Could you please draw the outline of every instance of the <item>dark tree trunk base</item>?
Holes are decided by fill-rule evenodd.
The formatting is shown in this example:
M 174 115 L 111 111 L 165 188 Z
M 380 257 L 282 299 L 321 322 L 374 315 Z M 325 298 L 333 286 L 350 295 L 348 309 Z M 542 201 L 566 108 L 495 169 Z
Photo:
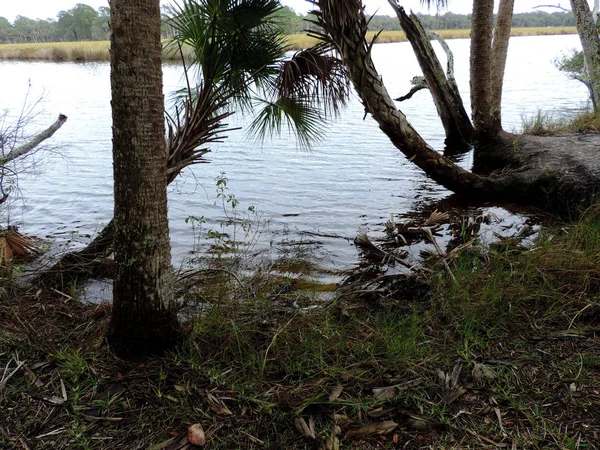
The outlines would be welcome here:
M 150 335 L 140 334 L 139 331 L 144 329 L 143 324 L 139 323 L 138 326 L 132 326 L 126 330 L 120 329 L 120 333 L 117 332 L 118 327 L 112 322 L 107 338 L 108 343 L 111 349 L 117 356 L 128 359 L 152 355 L 162 355 L 173 348 L 181 342 L 182 332 L 175 313 L 168 311 L 162 310 L 152 312 L 153 317 L 148 317 L 150 325 L 155 332 Z
M 533 205 L 560 215 L 576 216 L 596 201 L 600 190 L 600 134 L 572 134 L 548 136 L 514 135 L 502 131 L 493 141 L 481 143 L 475 149 L 475 171 L 489 175 L 492 180 L 496 180 L 497 199 Z
M 82 283 L 91 278 L 112 278 L 114 275 L 114 265 L 108 259 L 112 250 L 112 245 L 114 237 L 114 223 L 112 219 L 97 236 L 84 248 L 80 250 L 67 253 L 49 269 L 41 273 L 36 280 L 37 284 L 50 288 L 62 289 L 66 286 L 70 286 L 74 283 Z

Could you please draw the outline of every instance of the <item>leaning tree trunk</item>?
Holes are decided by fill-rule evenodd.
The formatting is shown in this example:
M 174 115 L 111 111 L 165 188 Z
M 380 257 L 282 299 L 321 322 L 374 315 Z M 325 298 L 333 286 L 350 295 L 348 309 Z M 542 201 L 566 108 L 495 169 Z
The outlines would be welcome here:
M 179 333 L 174 299 L 167 210 L 167 155 L 165 146 L 164 101 L 162 87 L 160 24 L 160 0 L 113 0 L 111 4 L 111 74 L 113 130 L 114 194 L 115 203 L 114 226 L 114 249 L 115 271 L 112 314 L 109 333 L 109 343 L 120 352 L 139 354 L 161 351 L 173 345 Z
M 322 37 L 331 40 L 335 45 L 348 69 L 350 78 L 366 109 L 378 123 L 380 128 L 390 139 L 393 144 L 411 161 L 423 170 L 438 183 L 455 192 L 472 198 L 477 197 L 484 198 L 494 194 L 494 183 L 490 179 L 479 176 L 463 169 L 433 150 L 411 126 L 402 112 L 397 109 L 374 66 L 371 56 L 372 44 L 366 42 L 367 23 L 361 1 L 357 0 L 348 0 L 344 2 L 333 0 L 318 0 L 320 11 L 317 16 L 321 26 L 327 35 Z
M 429 89 L 431 93 L 446 134 L 446 146 L 449 150 L 460 151 L 469 147 L 473 136 L 473 126 L 465 109 L 456 84 L 447 78 L 431 44 L 430 39 L 415 14 L 407 15 L 403 7 L 399 6 L 395 0 L 388 0 L 398 16 L 400 24 L 412 46 Z
M 501 0 L 500 2 L 496 26 L 494 31 L 492 48 L 491 83 L 492 98 L 491 113 L 491 124 L 494 129 L 499 131 L 502 130 L 501 108 L 503 85 L 509 42 L 511 33 L 514 4 L 514 0 Z
M 473 123 L 478 140 L 486 140 L 494 137 L 496 132 L 492 118 L 492 83 L 491 79 L 492 69 L 491 57 L 492 45 L 494 0 L 474 0 L 473 7 L 471 37 L 470 69 L 471 85 L 471 103 Z
M 600 39 L 598 35 L 598 31 L 588 4 L 587 0 L 570 0 L 572 9 L 583 50 L 586 68 L 591 87 L 593 103 L 600 106 Z

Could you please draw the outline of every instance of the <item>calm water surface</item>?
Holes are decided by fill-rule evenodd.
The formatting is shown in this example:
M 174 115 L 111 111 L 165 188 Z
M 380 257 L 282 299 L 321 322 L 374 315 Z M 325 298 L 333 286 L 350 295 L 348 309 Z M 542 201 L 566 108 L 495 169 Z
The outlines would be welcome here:
M 356 251 L 351 242 L 361 226 L 377 232 L 391 215 L 406 213 L 421 203 L 449 196 L 449 192 L 434 183 L 407 161 L 389 142 L 370 117 L 363 120 L 364 111 L 356 97 L 311 152 L 299 150 L 293 137 L 287 135 L 260 146 L 248 139 L 243 130 L 232 132 L 224 143 L 216 145 L 208 156 L 211 163 L 199 165 L 188 171 L 169 189 L 169 211 L 174 261 L 179 265 L 194 247 L 194 232 L 185 219 L 190 215 L 207 217 L 200 234 L 210 229 L 219 230 L 224 211 L 216 202 L 215 179 L 222 171 L 227 175 L 229 191 L 240 201 L 239 211 L 253 205 L 270 224 L 260 238 L 257 249 L 269 248 L 271 242 L 318 241 L 315 256 L 328 266 L 343 268 L 356 262 Z M 37 154 L 38 168 L 18 179 L 22 198 L 13 204 L 10 220 L 28 234 L 55 237 L 60 243 L 77 231 L 76 242 L 82 243 L 112 217 L 111 123 L 109 65 L 105 63 L 0 62 L 0 98 L 5 108 L 20 108 L 30 85 L 29 99 L 34 99 L 44 92 L 36 122 L 41 129 L 53 122 L 59 113 L 67 114 L 69 120 L 50 142 L 63 155 Z M 578 36 L 517 37 L 511 40 L 504 87 L 503 116 L 505 130 L 520 130 L 522 116 L 532 116 L 539 109 L 552 112 L 558 116 L 571 113 L 587 103 L 587 90 L 578 82 L 570 81 L 553 66 L 552 60 L 562 52 L 579 46 Z M 397 97 L 409 91 L 411 78 L 420 73 L 409 43 L 377 44 L 373 50 L 373 57 L 391 95 Z M 400 106 L 413 125 L 434 148 L 443 149 L 443 131 L 430 95 L 424 90 Z M 468 111 L 470 111 L 468 70 L 469 40 L 453 40 L 448 42 L 455 55 L 457 80 Z M 180 66 L 168 65 L 164 67 L 165 95 L 182 85 L 182 71 Z M 237 115 L 231 124 L 242 125 L 249 119 Z M 461 164 L 468 166 L 468 156 Z

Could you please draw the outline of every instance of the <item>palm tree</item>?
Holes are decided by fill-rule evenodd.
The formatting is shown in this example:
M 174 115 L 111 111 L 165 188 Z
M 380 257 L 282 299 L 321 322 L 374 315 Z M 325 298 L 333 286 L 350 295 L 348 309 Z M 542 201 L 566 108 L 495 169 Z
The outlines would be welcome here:
M 113 304 L 109 335 L 109 341 L 117 351 L 127 354 L 144 354 L 169 348 L 177 340 L 178 326 L 175 311 L 167 210 L 167 161 L 165 152 L 160 29 L 160 11 L 159 0 L 113 0 L 111 11 L 111 77 L 113 128 L 113 152 L 115 208 L 114 233 L 115 274 L 113 292 Z
M 273 133 L 281 132 L 286 125 L 295 132 L 301 145 L 307 147 L 322 136 L 324 120 L 338 113 L 349 97 L 350 85 L 345 65 L 333 55 L 330 44 L 321 44 L 286 57 L 287 46 L 278 23 L 276 13 L 281 7 L 277 0 L 185 0 L 168 9 L 173 36 L 168 48 L 181 54 L 188 83 L 187 88 L 177 93 L 175 112 L 167 117 L 168 128 L 166 138 L 167 164 L 167 183 L 172 182 L 186 167 L 202 161 L 211 144 L 224 138 L 228 129 L 224 122 L 236 109 L 255 116 L 249 128 L 259 140 Z M 82 250 L 68 253 L 39 278 L 42 283 L 53 285 L 93 276 L 96 261 L 110 253 L 115 229 L 112 219 L 92 242 Z M 193 84 L 188 75 L 190 71 L 195 75 Z M 182 56 L 187 49 L 191 49 L 187 57 Z

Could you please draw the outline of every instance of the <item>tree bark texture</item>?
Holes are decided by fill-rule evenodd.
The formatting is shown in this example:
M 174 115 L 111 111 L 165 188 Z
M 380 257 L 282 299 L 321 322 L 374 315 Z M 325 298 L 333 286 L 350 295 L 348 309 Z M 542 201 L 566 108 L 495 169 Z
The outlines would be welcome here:
M 598 30 L 592 16 L 587 0 L 570 0 L 573 14 L 583 49 L 585 64 L 591 86 L 593 102 L 596 105 L 600 105 L 600 39 L 598 35 Z
M 458 152 L 469 147 L 473 136 L 473 126 L 463 104 L 456 84 L 447 78 L 428 37 L 419 20 L 415 14 L 408 15 L 402 7 L 393 0 L 388 1 L 397 14 L 400 24 L 412 46 L 432 96 L 445 131 L 446 137 L 445 143 L 447 148 Z
M 492 138 L 495 134 L 494 125 L 492 121 L 492 83 L 491 79 L 492 67 L 491 59 L 492 45 L 494 0 L 473 0 L 473 7 L 471 37 L 470 65 L 471 101 L 473 123 L 478 138 Z
M 497 21 L 493 36 L 492 51 L 491 84 L 492 99 L 491 114 L 491 125 L 496 130 L 502 130 L 501 108 L 503 85 L 508 49 L 512 26 L 512 22 L 514 6 L 514 0 L 501 0 L 497 17 Z
M 114 187 L 115 210 L 114 215 L 114 244 L 115 276 L 113 292 L 113 307 L 108 341 L 120 352 L 137 354 L 161 351 L 175 343 L 178 331 L 177 319 L 174 310 L 173 275 L 171 264 L 167 209 L 167 156 L 165 148 L 164 101 L 162 89 L 162 81 L 159 0 L 113 0 L 111 4 L 111 73 L 113 132 Z

